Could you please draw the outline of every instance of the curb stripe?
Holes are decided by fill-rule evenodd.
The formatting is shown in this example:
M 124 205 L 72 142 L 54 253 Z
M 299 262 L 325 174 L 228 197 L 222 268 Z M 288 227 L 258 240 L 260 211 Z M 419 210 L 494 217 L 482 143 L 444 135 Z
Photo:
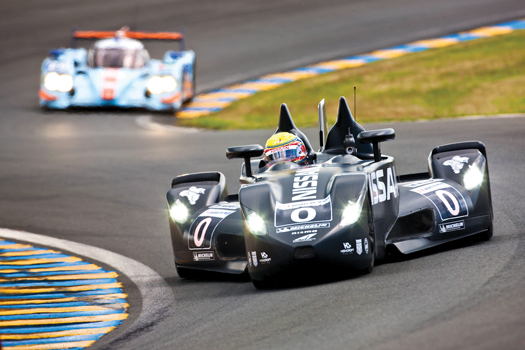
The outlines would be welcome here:
M 29 289 L 7 288 L 0 288 L 0 294 L 4 293 L 5 294 L 25 294 L 40 293 L 44 293 L 62 291 L 86 291 L 98 289 L 105 289 L 120 288 L 122 287 L 120 283 L 113 283 L 109 284 L 105 284 L 90 286 L 85 286 L 63 287 L 51 288 Z
M 525 19 L 482 27 L 468 31 L 446 36 L 418 41 L 365 54 L 310 65 L 287 72 L 270 74 L 255 80 L 248 81 L 196 96 L 193 102 L 189 104 L 180 112 L 175 115 L 179 118 L 184 119 L 201 117 L 217 112 L 228 106 L 233 102 L 251 96 L 260 91 L 265 91 L 273 89 L 287 83 L 338 70 L 350 68 L 381 60 L 391 59 L 412 53 L 437 48 L 445 47 L 466 41 L 506 34 L 516 30 L 525 29 Z
M 46 303 L 45 305 L 32 303 L 33 304 L 24 304 L 2 305 L 0 306 L 0 310 L 4 309 L 19 308 L 36 308 L 45 306 L 46 307 L 55 307 L 53 308 L 62 307 L 85 306 L 89 306 L 94 304 L 99 305 L 116 303 L 121 304 L 127 303 L 125 299 L 107 299 L 105 300 L 98 300 L 90 302 L 81 301 L 77 301 L 56 303 Z
M 108 271 L 94 264 L 82 261 L 82 259 L 57 251 L 4 240 L 0 238 L 0 324 L 2 336 L 2 346 L 6 349 L 81 349 L 90 345 L 122 323 L 128 317 L 127 310 L 129 306 L 126 300 L 127 295 L 122 292 L 122 285 L 117 280 L 118 274 L 113 271 Z
M 101 315 L 91 316 L 69 317 L 65 318 L 53 319 L 45 318 L 47 319 L 36 319 L 14 320 L 6 320 L 0 321 L 0 327 L 14 326 L 35 325 L 60 324 L 71 323 L 88 322 L 107 321 L 122 320 L 126 319 L 128 315 L 124 313 L 119 314 Z M 4 331 L 2 328 L 2 332 Z
M 102 327 L 104 328 L 81 329 L 75 330 L 74 333 L 71 331 L 66 331 L 48 332 L 36 334 L 29 335 L 25 334 L 11 334 L 9 335 L 3 334 L 2 337 L 3 340 L 29 339 L 49 338 L 58 337 L 71 336 L 78 335 L 107 333 L 114 329 L 114 327 Z
M 10 349 L 19 350 L 41 350 L 64 349 L 68 349 L 73 350 L 78 349 L 82 349 L 91 345 L 96 341 L 82 341 L 80 342 L 74 342 L 54 344 L 44 344 L 25 346 L 16 346 L 10 347 Z M 73 349 L 71 348 L 76 347 Z
M 114 328 L 121 323 L 119 321 L 105 321 L 101 322 L 84 323 L 66 325 L 54 326 L 49 326 L 41 327 L 37 326 L 27 327 L 13 327 L 2 329 L 2 337 L 6 334 L 13 334 L 36 333 L 66 331 L 87 329 L 108 328 Z
M 106 290 L 79 291 L 75 293 L 54 293 L 44 294 L 24 295 L 23 298 L 26 299 L 30 299 L 35 298 L 33 299 L 46 298 L 64 298 L 72 296 L 84 297 L 85 296 L 97 296 L 109 294 L 114 293 L 123 293 L 119 286 L 118 288 L 114 288 Z M 0 300 L 11 299 L 16 299 L 16 296 L 11 295 L 9 296 L 2 296 L 0 292 Z

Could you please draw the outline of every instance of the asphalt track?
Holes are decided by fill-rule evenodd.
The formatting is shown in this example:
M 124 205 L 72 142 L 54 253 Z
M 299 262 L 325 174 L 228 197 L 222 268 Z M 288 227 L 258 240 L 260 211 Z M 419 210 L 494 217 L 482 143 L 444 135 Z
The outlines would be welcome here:
M 396 157 L 397 174 L 426 170 L 426 157 L 434 145 L 475 138 L 487 144 L 495 213 L 495 238 L 488 243 L 451 246 L 403 261 L 379 265 L 370 276 L 266 292 L 256 291 L 249 282 L 220 278 L 198 281 L 179 280 L 173 268 L 164 197 L 172 177 L 186 172 L 218 170 L 226 174 L 231 192 L 237 191 L 240 161 L 227 161 L 223 154 L 226 145 L 264 142 L 272 130 L 241 132 L 188 132 L 170 128 L 150 130 L 136 124 L 145 112 L 64 112 L 42 113 L 36 104 L 40 63 L 50 48 L 68 45 L 67 34 L 74 23 L 81 29 L 114 29 L 127 24 L 143 30 L 176 30 L 180 24 L 186 27 L 188 47 L 196 50 L 198 59 L 198 89 L 203 91 L 264 74 L 326 60 L 524 17 L 525 7 L 519 0 L 456 1 L 263 1 L 150 1 L 133 5 L 128 1 L 45 1 L 1 2 L 0 7 L 0 227 L 19 229 L 99 247 L 139 261 L 161 274 L 172 289 L 175 299 L 168 316 L 152 319 L 153 325 L 131 334 L 125 333 L 142 301 L 130 280 L 123 283 L 130 293 L 130 320 L 95 344 L 92 348 L 181 348 L 265 348 L 464 349 L 525 348 L 525 257 L 523 183 L 524 118 L 497 118 L 388 125 L 396 129 L 397 139 L 383 146 L 384 152 Z M 316 139 L 314 130 L 306 130 L 312 141 Z M 366 125 L 367 130 L 385 125 Z

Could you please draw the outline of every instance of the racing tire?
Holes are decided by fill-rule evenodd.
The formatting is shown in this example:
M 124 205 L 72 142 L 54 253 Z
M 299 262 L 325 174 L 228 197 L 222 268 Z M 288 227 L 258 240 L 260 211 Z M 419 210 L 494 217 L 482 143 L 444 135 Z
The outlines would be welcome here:
M 190 98 L 186 98 L 186 95 L 185 97 L 185 101 L 184 99 L 183 104 L 187 104 L 192 102 L 195 96 L 196 92 L 196 61 L 195 59 L 193 66 L 192 71 L 193 69 L 192 80 L 193 93 L 192 96 Z
M 360 275 L 366 275 L 370 274 L 373 270 L 375 262 L 375 252 L 372 256 L 372 259 L 369 265 L 363 269 L 359 270 L 358 273 Z
M 274 281 L 266 280 L 259 281 L 259 280 L 252 279 L 252 282 L 256 289 L 265 290 L 275 287 L 275 285 Z
M 198 272 L 194 270 L 185 268 L 182 268 L 176 265 L 176 271 L 180 278 L 185 279 L 195 279 L 195 276 L 196 278 Z
M 488 241 L 492 238 L 493 234 L 493 224 L 491 224 L 487 230 L 477 234 L 477 239 L 482 242 L 487 241 Z

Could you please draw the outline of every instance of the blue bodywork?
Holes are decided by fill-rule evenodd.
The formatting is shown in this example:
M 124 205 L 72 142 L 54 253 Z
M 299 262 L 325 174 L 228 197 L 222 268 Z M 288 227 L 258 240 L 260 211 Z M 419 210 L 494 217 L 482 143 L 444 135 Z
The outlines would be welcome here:
M 69 107 L 105 107 L 144 108 L 157 111 L 176 111 L 180 109 L 183 103 L 191 99 L 195 92 L 194 79 L 195 54 L 192 50 L 182 51 L 169 51 L 165 53 L 163 60 L 150 59 L 142 68 L 133 69 L 125 68 L 93 68 L 88 65 L 87 52 L 84 48 L 53 49 L 42 64 L 39 100 L 42 108 L 51 109 L 65 109 Z M 44 81 L 47 74 L 53 72 L 70 75 L 73 79 L 73 87 L 69 92 L 51 91 L 46 88 Z M 177 83 L 175 91 L 153 94 L 148 91 L 147 87 L 148 79 L 153 76 L 172 76 Z M 108 89 L 108 81 L 112 82 L 110 94 L 104 92 Z

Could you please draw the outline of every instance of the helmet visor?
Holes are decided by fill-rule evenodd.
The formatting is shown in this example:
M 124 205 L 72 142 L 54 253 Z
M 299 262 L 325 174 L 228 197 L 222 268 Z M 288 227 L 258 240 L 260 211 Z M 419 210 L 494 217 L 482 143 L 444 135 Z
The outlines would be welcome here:
M 265 149 L 265 159 L 268 165 L 278 162 L 287 161 L 291 161 L 295 162 L 303 159 L 306 155 L 303 144 L 294 143 L 270 149 Z

